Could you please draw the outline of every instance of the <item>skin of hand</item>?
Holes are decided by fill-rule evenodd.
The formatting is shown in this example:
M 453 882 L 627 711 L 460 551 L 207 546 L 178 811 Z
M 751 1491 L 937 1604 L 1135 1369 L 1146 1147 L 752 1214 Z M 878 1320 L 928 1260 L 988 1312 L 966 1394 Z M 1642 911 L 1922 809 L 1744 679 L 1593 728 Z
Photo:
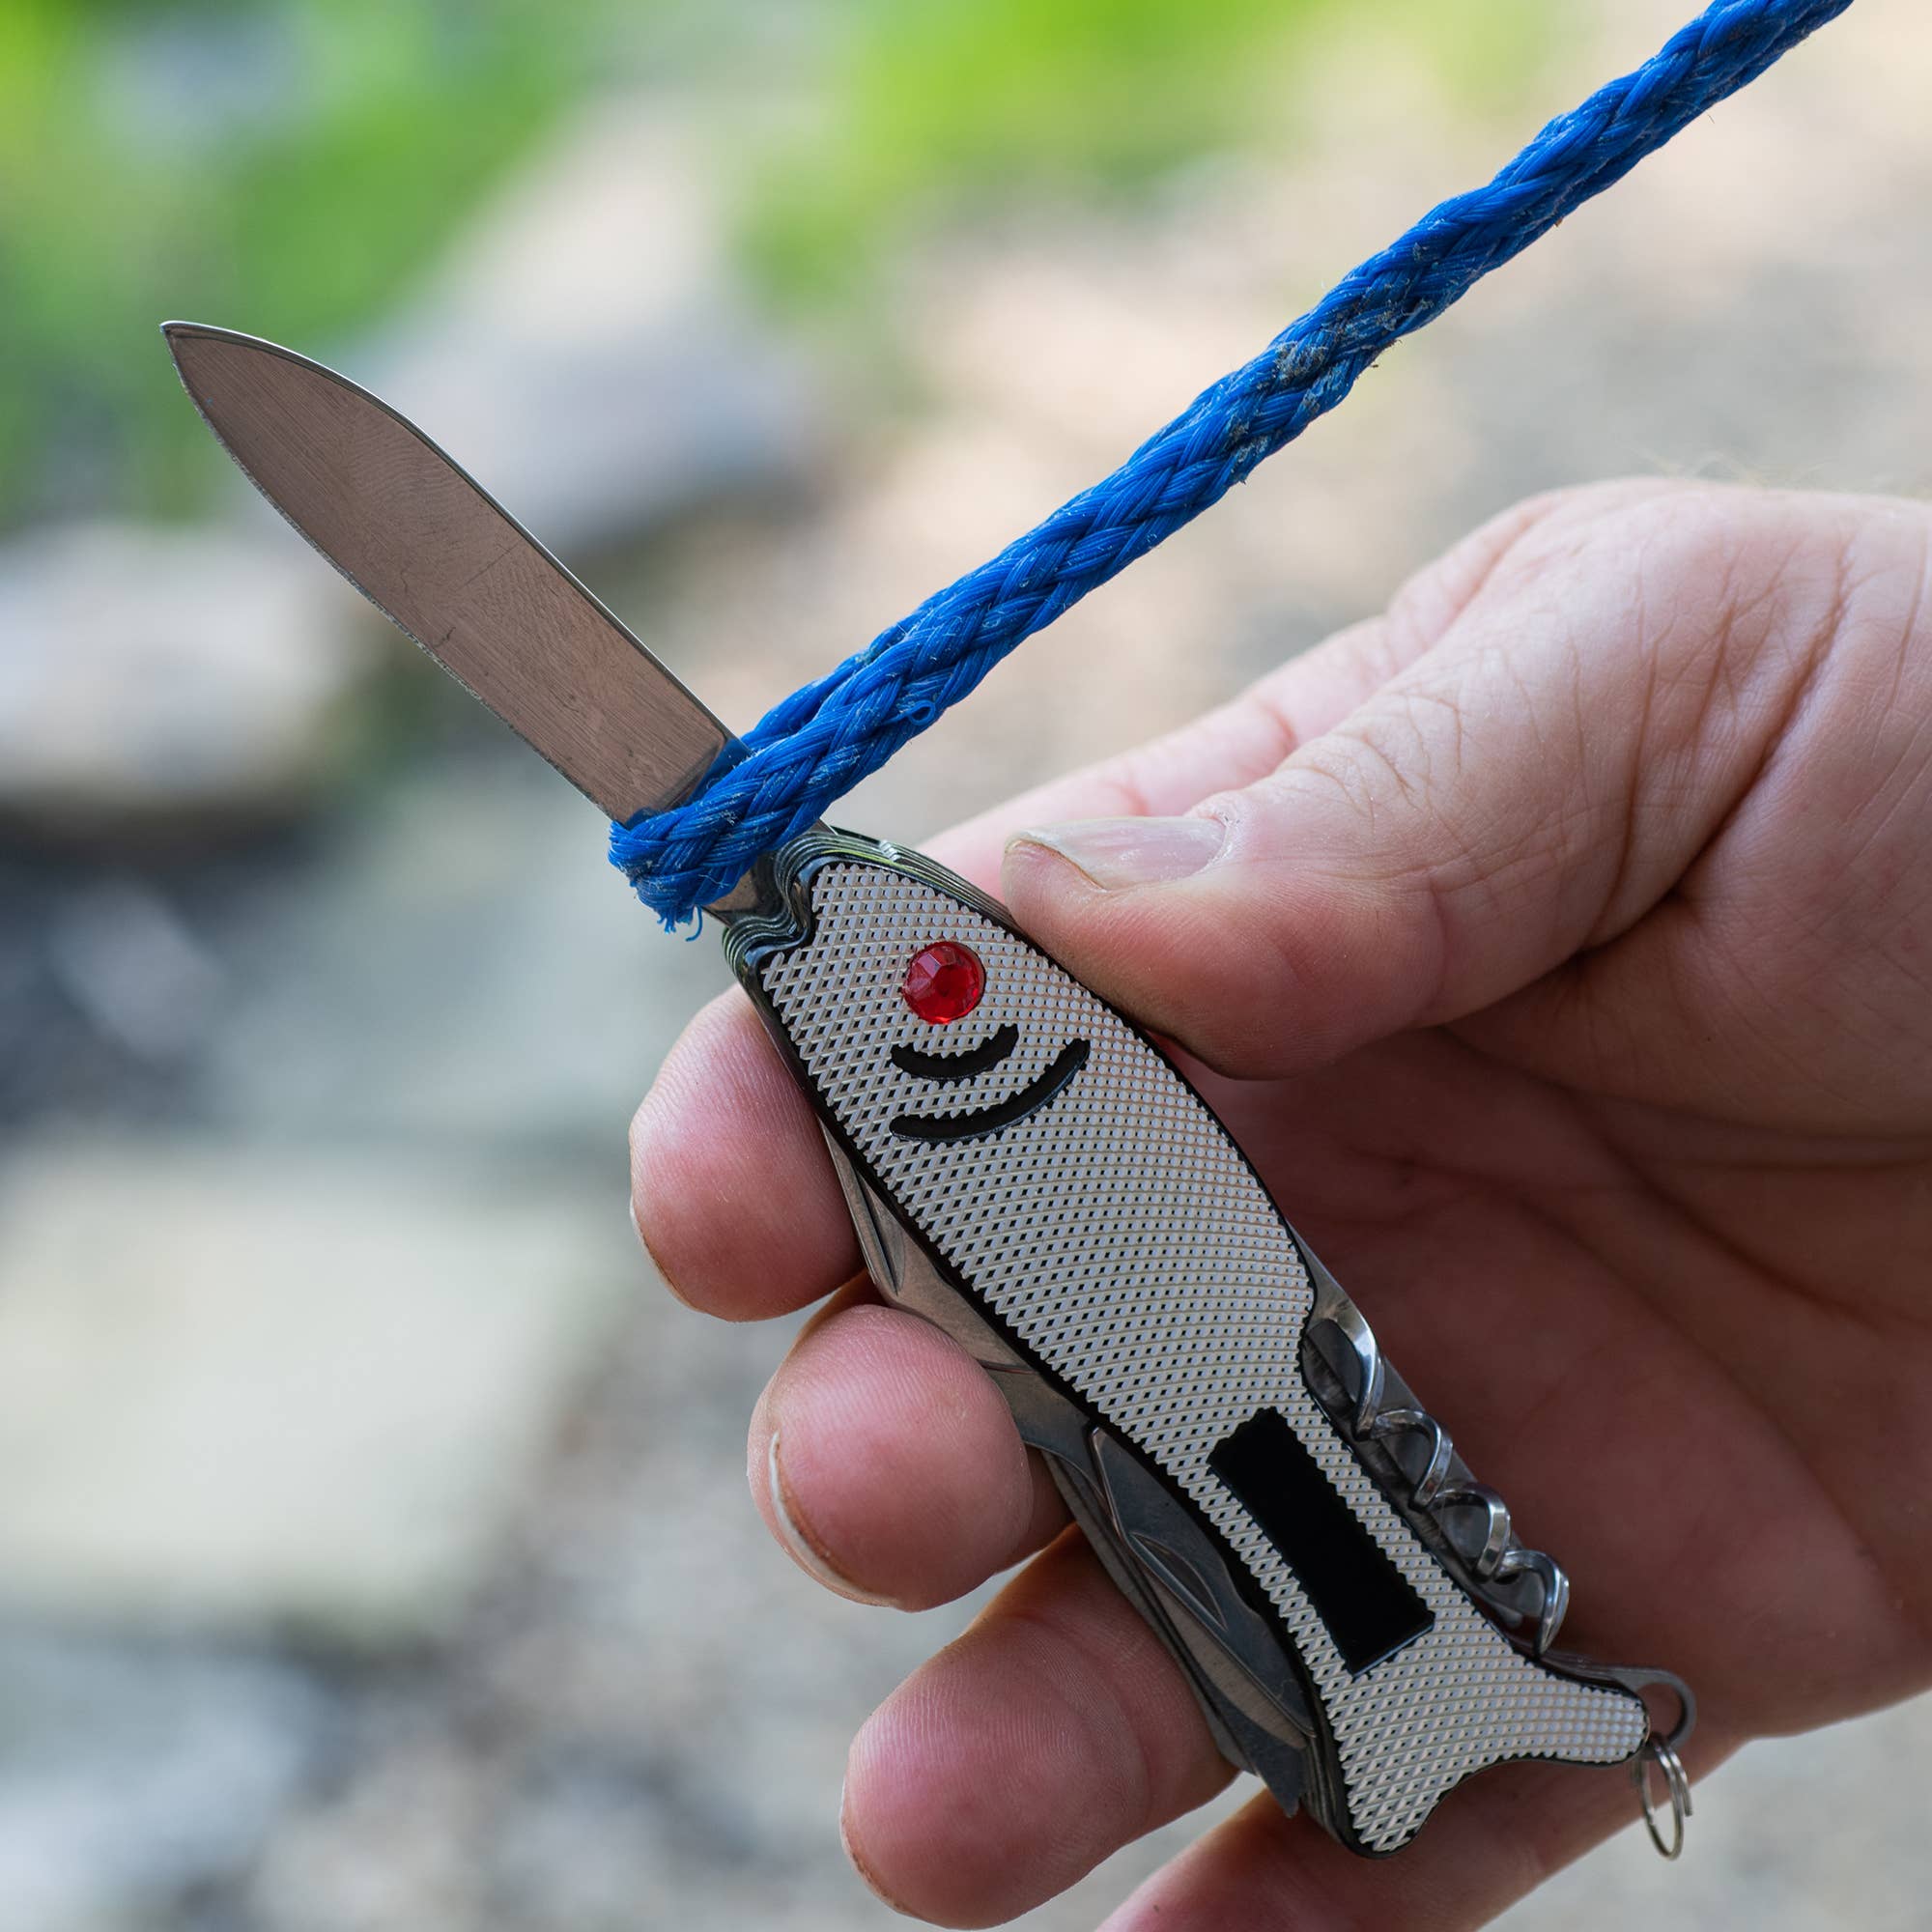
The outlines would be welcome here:
M 1754 1736 L 1796 1732 L 1904 1697 L 1932 1679 L 1932 510 L 1907 502 L 1637 481 L 1538 498 L 1486 527 L 1405 586 L 1384 616 L 1345 631 L 1186 729 L 980 819 L 928 849 L 1008 901 L 1020 924 L 1083 980 L 1165 1038 L 1472 1464 L 1573 1578 L 1565 1648 L 1680 1671 L 1700 1696 L 1693 1775 Z M 842 1802 L 846 1847 L 870 1885 L 903 1912 L 953 1926 L 994 1924 L 1061 1890 L 1122 1844 L 1208 1799 L 1230 1776 L 1175 1668 L 1084 1548 L 985 1378 L 948 1338 L 870 1292 L 811 1116 L 737 992 L 699 1015 L 665 1066 L 633 1129 L 636 1216 L 664 1275 L 690 1303 L 731 1321 L 775 1316 L 829 1295 L 773 1379 L 752 1421 L 751 1488 L 778 1539 L 822 1582 L 872 1601 L 929 1606 L 1023 1564 L 965 1635 L 926 1662 L 859 1731 Z M 1150 1880 L 1107 1922 L 1108 1932 L 1476 1927 L 1635 1813 L 1622 1774 L 1521 1763 L 1465 1781 L 1399 1857 L 1362 1861 L 1261 1794 Z

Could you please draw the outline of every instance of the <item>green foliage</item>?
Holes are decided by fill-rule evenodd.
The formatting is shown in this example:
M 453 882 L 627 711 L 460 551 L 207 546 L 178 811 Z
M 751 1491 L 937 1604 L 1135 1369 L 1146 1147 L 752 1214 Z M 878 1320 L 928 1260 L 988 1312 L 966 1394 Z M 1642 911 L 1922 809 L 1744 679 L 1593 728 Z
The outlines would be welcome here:
M 0 0 L 0 525 L 72 511 L 190 512 L 220 469 L 168 375 L 155 325 L 171 314 L 216 321 L 322 348 L 395 301 L 474 202 L 622 47 L 666 82 L 698 80 L 712 98 L 769 79 L 770 0 Z M 1309 71 L 1374 86 L 1375 60 L 1333 59 L 1321 37 L 1364 32 L 1406 41 L 1466 99 L 1516 99 L 1548 31 L 1537 0 L 831 0 L 788 16 L 778 61 L 791 76 L 824 48 L 823 71 L 804 84 L 818 135 L 758 152 L 746 236 L 754 269 L 783 297 L 852 291 L 894 240 L 966 204 L 1044 194 L 1131 193 L 1191 156 L 1289 139 Z
M 1129 193 L 1189 158 L 1282 141 L 1288 83 L 1321 37 L 1360 26 L 1421 43 L 1423 57 L 1464 100 L 1478 105 L 1517 90 L 1546 43 L 1544 11 L 1524 0 L 847 0 L 844 36 L 810 138 L 785 144 L 754 176 L 744 236 L 753 269 L 781 299 L 847 291 L 894 232 L 965 203 L 1000 202 L 1024 191 Z
M 191 7 L 128 0 L 0 0 L 0 522 L 65 509 L 179 510 L 193 506 L 202 435 L 169 378 L 156 325 L 170 314 L 212 320 L 306 343 L 325 342 L 394 298 L 484 186 L 523 150 L 567 98 L 575 79 L 567 36 L 548 10 L 493 0 L 439 7 L 420 0 L 236 0 Z

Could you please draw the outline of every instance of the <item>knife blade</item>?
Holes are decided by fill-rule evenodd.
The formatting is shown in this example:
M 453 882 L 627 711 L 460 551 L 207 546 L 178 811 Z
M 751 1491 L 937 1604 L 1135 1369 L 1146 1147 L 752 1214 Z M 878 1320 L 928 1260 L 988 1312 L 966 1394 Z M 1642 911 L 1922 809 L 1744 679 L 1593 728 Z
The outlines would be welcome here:
M 1208 1105 L 1147 1037 L 1026 939 L 1000 906 L 917 852 L 820 825 L 771 853 L 723 908 L 726 956 L 816 1114 L 872 1277 L 886 1297 L 942 1326 L 986 1369 L 1109 1572 L 1174 1656 L 1224 1754 L 1365 1855 L 1399 1850 L 1462 1776 L 1511 1757 L 1662 1765 L 1676 1798 L 1691 1694 L 1670 1672 L 1608 1667 L 1551 1650 L 1569 1588 L 1551 1558 L 1518 1542 L 1502 1498 L 1479 1482 L 1381 1351 L 1365 1318 L 1301 1240 Z M 218 440 L 285 518 L 363 593 L 613 818 L 684 799 L 736 745 L 729 732 L 624 626 L 424 434 L 362 387 L 286 349 L 227 330 L 171 323 L 165 332 L 184 383 Z M 1676 1727 L 1660 1738 L 1642 1696 L 1654 1685 L 1678 1697 Z
M 596 597 L 419 429 L 353 381 L 279 345 L 227 329 L 171 321 L 162 329 L 182 382 L 212 432 L 272 507 L 361 593 L 611 818 L 622 821 L 682 802 L 734 746 L 732 734 Z

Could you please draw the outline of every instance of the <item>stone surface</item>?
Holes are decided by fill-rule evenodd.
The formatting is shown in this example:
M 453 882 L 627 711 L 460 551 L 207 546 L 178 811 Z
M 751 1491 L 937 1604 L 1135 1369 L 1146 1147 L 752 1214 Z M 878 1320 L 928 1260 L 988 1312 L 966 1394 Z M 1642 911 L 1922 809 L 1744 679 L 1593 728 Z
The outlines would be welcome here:
M 59 829 L 70 839 L 91 831 L 126 847 L 185 820 L 282 814 L 308 802 L 313 783 L 327 767 L 346 702 L 372 662 L 364 636 L 345 631 L 328 579 L 298 546 L 289 554 L 226 530 L 167 531 L 134 526 L 96 525 L 15 536 L 0 553 L 0 818 Z
M 637 1276 L 616 1211 L 554 1179 L 473 1162 L 442 1169 L 301 1146 L 239 1148 L 112 1140 L 15 1156 L 0 1174 L 0 1593 L 14 1603 L 98 1618 L 219 1621 L 253 1629 L 292 1626 L 359 1641 L 417 1634 L 444 1624 L 484 1571 L 522 1482 Z
M 201 1105 L 236 1132 L 434 1135 L 447 1142 L 582 1147 L 604 1156 L 611 1189 L 621 1186 L 622 1131 L 658 1062 L 701 1000 L 729 982 L 713 930 L 689 943 L 666 936 L 605 858 L 605 823 L 583 799 L 506 734 L 492 757 L 430 768 L 364 804 L 341 831 L 327 868 L 268 887 L 253 915 L 222 1030 L 204 1058 Z
M 727 268 L 711 169 L 687 116 L 649 97 L 605 101 L 564 131 L 553 151 L 472 220 L 414 303 L 374 336 L 342 348 L 307 342 L 416 418 L 542 539 L 575 554 L 630 545 L 696 509 L 798 484 L 820 437 L 805 362 L 753 314 Z M 399 648 L 239 478 L 224 526 L 190 530 L 105 525 L 29 531 L 0 550 L 0 817 L 74 841 L 174 832 L 182 821 L 253 819 L 301 807 L 335 751 L 346 703 Z M 154 381 L 169 380 L 156 343 Z
M 318 1761 L 327 1740 L 328 1710 L 319 1686 L 298 1667 L 267 1657 L 211 1651 L 178 1643 L 120 1644 L 0 1628 L 0 1932 L 140 1932 L 157 1899 L 229 1883 L 249 1866 L 262 1835 Z

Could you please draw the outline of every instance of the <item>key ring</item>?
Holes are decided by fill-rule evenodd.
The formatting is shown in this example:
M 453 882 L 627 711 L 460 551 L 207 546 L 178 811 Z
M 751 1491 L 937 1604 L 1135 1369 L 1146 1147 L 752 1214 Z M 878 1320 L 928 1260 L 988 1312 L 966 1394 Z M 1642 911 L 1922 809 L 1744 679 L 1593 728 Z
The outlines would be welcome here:
M 1651 1737 L 1631 1764 L 1631 1776 L 1639 1797 L 1644 1821 L 1655 1848 L 1668 1861 L 1680 1858 L 1684 1845 L 1686 1821 L 1693 1812 L 1690 1781 L 1672 1743 Z M 1658 1807 L 1653 1799 L 1649 1772 L 1653 1763 L 1662 1771 L 1670 1807 L 1672 1833 L 1667 1840 L 1661 1826 Z
M 1654 1729 L 1630 1763 L 1631 1776 L 1639 1796 L 1643 1817 L 1654 1846 L 1662 1857 L 1672 1861 L 1682 1855 L 1686 1822 L 1693 1812 L 1690 1780 L 1678 1753 L 1696 1723 L 1695 1701 L 1688 1686 L 1673 1673 L 1660 1669 L 1624 1666 L 1606 1666 L 1563 1653 L 1552 1653 L 1548 1661 L 1585 1680 L 1618 1685 L 1640 1695 L 1651 1687 L 1668 1690 L 1679 1701 L 1677 1719 L 1667 1736 L 1660 1737 Z M 1653 1798 L 1649 1774 L 1653 1765 L 1662 1772 L 1672 1827 L 1667 1837 L 1662 1826 L 1660 1802 Z

